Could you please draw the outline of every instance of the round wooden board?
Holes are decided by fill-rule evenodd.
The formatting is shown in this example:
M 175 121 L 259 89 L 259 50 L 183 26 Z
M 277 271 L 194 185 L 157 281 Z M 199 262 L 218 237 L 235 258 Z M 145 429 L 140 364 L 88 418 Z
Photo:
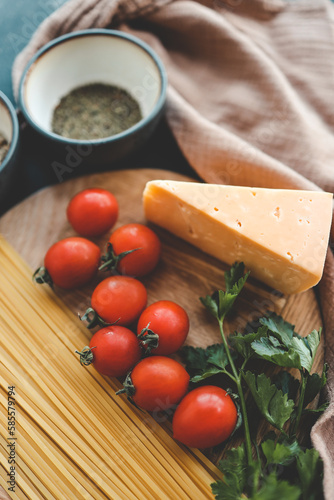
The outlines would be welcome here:
M 108 172 L 74 179 L 64 183 L 44 189 L 30 197 L 12 209 L 0 219 L 0 232 L 29 264 L 33 270 L 41 265 L 46 251 L 55 241 L 75 234 L 66 218 L 66 207 L 71 197 L 80 190 L 89 187 L 103 187 L 114 193 L 118 200 L 120 208 L 120 214 L 116 227 L 131 222 L 147 223 L 144 217 L 142 206 L 142 192 L 147 181 L 155 179 L 191 180 L 181 175 L 164 170 L 147 169 Z M 186 309 L 190 317 L 191 326 L 187 341 L 190 345 L 203 347 L 220 341 L 220 334 L 215 321 L 205 310 L 198 297 L 208 294 L 219 288 L 224 288 L 224 272 L 228 267 L 224 264 L 159 228 L 154 227 L 162 241 L 163 249 L 162 259 L 157 268 L 150 276 L 142 280 L 148 291 L 148 304 L 160 299 L 174 300 Z M 296 330 L 300 335 L 305 335 L 322 326 L 321 315 L 314 291 L 310 290 L 293 296 L 285 296 L 249 278 L 247 283 L 234 308 L 234 314 L 226 321 L 225 330 L 227 334 L 236 330 L 241 331 L 248 322 L 257 318 L 268 310 L 274 311 L 296 326 Z M 103 273 L 90 285 L 78 291 L 54 290 L 75 313 L 82 314 L 90 304 L 90 295 L 97 282 L 108 275 Z M 320 369 L 323 359 L 323 347 L 317 357 L 315 369 Z M 96 241 L 104 251 L 108 235 Z

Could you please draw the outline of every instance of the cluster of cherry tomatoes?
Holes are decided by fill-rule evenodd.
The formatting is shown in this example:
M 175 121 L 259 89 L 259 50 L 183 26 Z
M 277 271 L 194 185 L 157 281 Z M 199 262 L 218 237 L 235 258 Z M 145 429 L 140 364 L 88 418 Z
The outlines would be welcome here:
M 103 189 L 92 188 L 82 191 L 73 197 L 67 206 L 67 219 L 79 236 L 66 238 L 52 245 L 45 255 L 44 266 L 35 272 L 34 276 L 37 283 L 46 283 L 67 289 L 77 288 L 85 285 L 100 271 L 110 270 L 112 274 L 97 285 L 91 296 L 91 305 L 81 319 L 86 320 L 88 328 L 100 327 L 93 335 L 88 346 L 77 352 L 80 356 L 81 363 L 85 365 L 93 364 L 98 372 L 105 375 L 124 379 L 122 391 L 138 406 L 150 412 L 157 412 L 177 408 L 173 420 L 174 437 L 191 447 L 209 447 L 224 441 L 233 430 L 237 417 L 235 406 L 229 395 L 222 389 L 212 386 L 201 387 L 187 393 L 190 376 L 180 363 L 168 356 L 178 351 L 185 341 L 189 330 L 189 317 L 181 306 L 169 300 L 161 300 L 147 306 L 147 292 L 145 286 L 137 279 L 153 271 L 160 259 L 161 245 L 159 238 L 150 228 L 141 224 L 126 224 L 113 231 L 109 238 L 106 254 L 102 255 L 99 247 L 88 239 L 103 235 L 112 229 L 118 218 L 119 209 L 117 201 L 113 194 Z M 203 424 L 207 418 L 211 421 L 210 426 Z M 231 417 L 226 422 L 225 411 Z

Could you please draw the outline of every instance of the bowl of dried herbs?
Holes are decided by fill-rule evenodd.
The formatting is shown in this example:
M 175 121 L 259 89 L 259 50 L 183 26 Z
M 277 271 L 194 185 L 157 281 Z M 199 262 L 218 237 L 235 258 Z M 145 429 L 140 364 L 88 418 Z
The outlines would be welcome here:
M 10 189 L 15 182 L 16 181 L 18 161 L 19 135 L 19 126 L 16 111 L 12 103 L 4 93 L 0 91 L 0 213 L 2 213 L 5 203 L 10 195 Z
M 166 97 L 167 79 L 163 64 L 152 48 L 138 38 L 120 31 L 103 29 L 91 29 L 67 34 L 55 39 L 40 49 L 30 61 L 25 69 L 20 83 L 19 96 L 19 105 L 26 120 L 40 135 L 54 146 L 81 154 L 86 163 L 111 163 L 131 153 L 148 139 L 157 125 L 164 111 Z

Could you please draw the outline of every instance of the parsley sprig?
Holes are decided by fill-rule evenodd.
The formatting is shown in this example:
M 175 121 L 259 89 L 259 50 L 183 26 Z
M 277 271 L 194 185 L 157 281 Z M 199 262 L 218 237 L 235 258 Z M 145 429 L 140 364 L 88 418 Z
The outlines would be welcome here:
M 237 448 L 227 451 L 219 466 L 224 475 L 224 479 L 212 484 L 212 490 L 217 500 L 239 500 L 247 498 L 253 500 L 321 500 L 324 494 L 319 490 L 322 474 L 322 463 L 316 450 L 312 448 L 306 449 L 298 442 L 298 433 L 303 415 L 307 413 L 320 413 L 326 408 L 325 404 L 316 409 L 306 408 L 314 400 L 327 382 L 327 365 L 324 365 L 321 375 L 311 372 L 321 337 L 321 329 L 312 331 L 308 336 L 302 337 L 297 333 L 292 325 L 274 312 L 269 312 L 259 320 L 256 328 L 247 328 L 244 334 L 236 332 L 226 338 L 223 327 L 224 321 L 241 291 L 248 277 L 243 263 L 236 263 L 225 274 L 226 291 L 220 290 L 199 299 L 218 322 L 222 339 L 222 343 L 212 345 L 205 349 L 187 346 L 182 349 L 187 368 L 192 375 L 191 382 L 197 383 L 210 377 L 220 374 L 228 377 L 234 386 L 231 391 L 237 392 L 238 402 L 244 433 L 244 442 Z M 274 429 L 258 445 L 252 438 L 247 404 L 245 396 L 246 391 L 250 393 L 255 404 L 261 414 Z M 271 379 L 264 373 L 246 367 L 250 361 L 256 359 L 271 363 L 281 368 L 280 372 Z M 296 378 L 283 368 L 299 370 L 300 377 Z

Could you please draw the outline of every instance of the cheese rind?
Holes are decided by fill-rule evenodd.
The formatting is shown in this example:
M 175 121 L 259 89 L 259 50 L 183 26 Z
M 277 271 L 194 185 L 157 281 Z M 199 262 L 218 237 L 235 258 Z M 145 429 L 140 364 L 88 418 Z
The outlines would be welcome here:
M 243 261 L 253 276 L 275 289 L 287 294 L 297 293 L 308 289 L 317 284 L 322 275 L 327 249 L 332 216 L 332 193 L 277 189 L 253 188 L 200 183 L 156 180 L 147 183 L 143 196 L 144 210 L 146 218 L 196 246 L 205 252 L 231 265 L 236 261 Z

